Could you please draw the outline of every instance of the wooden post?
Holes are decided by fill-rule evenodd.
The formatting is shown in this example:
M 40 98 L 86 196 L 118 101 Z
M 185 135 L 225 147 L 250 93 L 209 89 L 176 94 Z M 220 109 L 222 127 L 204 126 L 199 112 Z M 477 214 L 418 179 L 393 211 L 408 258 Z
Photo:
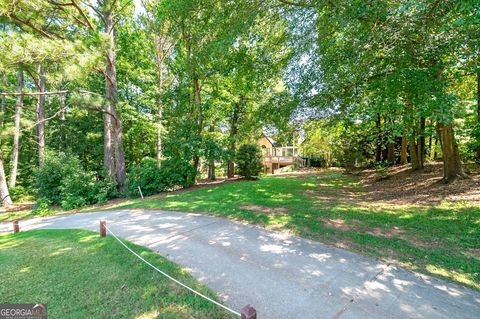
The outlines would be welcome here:
M 105 237 L 106 235 L 106 221 L 102 220 L 100 222 L 100 235 L 101 237 Z
M 14 221 L 13 222 L 13 231 L 14 233 L 18 233 L 20 230 L 19 226 L 19 222 L 20 221 L 16 220 Z
M 257 319 L 257 315 L 256 311 L 252 306 L 248 305 L 241 309 L 241 319 Z

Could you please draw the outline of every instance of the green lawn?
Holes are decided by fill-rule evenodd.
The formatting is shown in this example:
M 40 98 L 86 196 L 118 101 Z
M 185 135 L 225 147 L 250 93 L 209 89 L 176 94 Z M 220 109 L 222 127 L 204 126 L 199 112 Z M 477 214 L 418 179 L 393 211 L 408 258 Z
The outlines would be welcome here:
M 218 307 L 198 297 L 167 279 L 140 261 L 110 236 L 102 239 L 97 233 L 80 230 L 37 230 L 0 236 L 0 272 L 2 280 L 0 287 L 0 298 L 2 303 L 47 303 L 50 318 L 204 318 L 226 318 L 230 316 Z M 190 286 L 214 298 L 215 294 L 202 286 L 178 266 L 155 253 L 139 246 L 128 244 L 135 251 L 161 269 Z
M 109 207 L 114 208 L 143 208 L 197 212 L 226 217 L 285 231 L 304 237 L 351 250 L 365 255 L 390 261 L 413 270 L 445 278 L 480 290 L 480 207 L 462 203 L 446 203 L 435 206 L 399 206 L 377 205 L 373 208 L 367 208 L 361 201 L 364 194 L 361 186 L 352 175 L 345 175 L 340 171 L 330 170 L 315 174 L 283 176 L 268 176 L 256 181 L 244 181 L 227 183 L 217 186 L 192 190 L 179 193 L 166 194 L 143 200 L 131 200 Z M 0 215 L 0 219 L 8 220 L 38 216 L 30 211 L 20 213 Z M 59 211 L 46 211 L 43 216 L 63 213 Z
M 119 207 L 126 208 L 144 208 L 206 213 L 245 221 L 276 229 L 287 230 L 297 235 L 352 250 L 368 256 L 390 260 L 405 267 L 421 272 L 442 277 L 480 290 L 480 207 L 463 204 L 445 204 L 432 207 L 393 207 L 387 206 L 371 209 L 355 201 L 342 199 L 348 191 L 351 198 L 362 197 L 362 188 L 352 176 L 346 175 L 339 171 L 329 171 L 318 174 L 310 174 L 294 176 L 268 176 L 257 181 L 228 183 L 215 187 L 199 189 L 152 199 L 130 201 Z

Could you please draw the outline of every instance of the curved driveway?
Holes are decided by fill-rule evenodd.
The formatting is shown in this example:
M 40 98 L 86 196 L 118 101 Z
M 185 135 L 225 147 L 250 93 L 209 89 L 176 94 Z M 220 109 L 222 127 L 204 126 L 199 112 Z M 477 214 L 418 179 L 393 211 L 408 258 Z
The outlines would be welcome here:
M 425 318 L 480 318 L 480 293 L 436 278 L 418 274 L 343 250 L 296 237 L 214 217 L 185 213 L 142 210 L 118 210 L 101 212 L 76 214 L 20 221 L 21 230 L 41 228 L 79 228 L 98 231 L 99 220 L 106 219 L 108 227 L 116 234 L 137 244 L 148 247 L 171 260 L 187 268 L 191 274 L 218 293 L 225 304 L 237 310 L 250 303 L 257 309 L 259 319 L 276 318 Z M 12 223 L 2 223 L 0 227 L 0 232 L 11 231 Z

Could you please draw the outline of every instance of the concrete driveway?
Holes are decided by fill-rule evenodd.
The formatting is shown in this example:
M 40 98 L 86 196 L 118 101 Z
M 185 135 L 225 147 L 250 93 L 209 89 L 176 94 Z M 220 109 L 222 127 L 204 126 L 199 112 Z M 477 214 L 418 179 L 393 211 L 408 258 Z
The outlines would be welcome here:
M 480 318 L 480 293 L 442 280 L 415 273 L 343 250 L 307 240 L 219 218 L 194 214 L 140 210 L 113 211 L 78 214 L 28 220 L 20 223 L 21 230 L 44 228 L 78 228 L 98 231 L 99 220 L 106 219 L 108 227 L 116 234 L 137 244 L 148 247 L 171 260 L 185 267 L 197 278 L 218 293 L 226 305 L 238 311 L 247 304 L 252 304 L 257 310 L 259 319 L 268 318 L 446 318 Z M 0 232 L 12 231 L 12 223 L 2 223 L 0 227 Z

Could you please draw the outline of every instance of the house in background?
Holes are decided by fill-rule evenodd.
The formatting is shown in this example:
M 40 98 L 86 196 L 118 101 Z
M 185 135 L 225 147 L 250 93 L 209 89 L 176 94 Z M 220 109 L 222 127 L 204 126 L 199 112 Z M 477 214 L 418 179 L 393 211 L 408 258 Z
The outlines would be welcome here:
M 263 153 L 263 164 L 265 173 L 275 173 L 275 170 L 289 165 L 293 165 L 304 166 L 306 161 L 300 156 L 299 148 L 293 145 L 281 145 L 275 142 L 273 138 L 263 135 L 258 141 Z

